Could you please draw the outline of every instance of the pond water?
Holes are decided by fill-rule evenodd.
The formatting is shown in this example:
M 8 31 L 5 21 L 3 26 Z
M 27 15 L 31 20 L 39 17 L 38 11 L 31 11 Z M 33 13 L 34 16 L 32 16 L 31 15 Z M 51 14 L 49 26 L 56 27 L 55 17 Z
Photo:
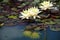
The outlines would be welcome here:
M 44 40 L 44 31 L 40 31 L 41 35 L 42 36 L 38 39 L 33 39 L 26 37 L 24 37 L 23 32 L 26 25 L 27 24 L 21 24 L 23 25 L 11 26 L 5 26 L 1 28 L 0 29 L 0 40 Z M 48 28 L 46 32 L 47 32 L 46 38 L 48 38 L 45 40 L 60 40 L 60 32 L 58 31 L 51 31 L 49 27 Z

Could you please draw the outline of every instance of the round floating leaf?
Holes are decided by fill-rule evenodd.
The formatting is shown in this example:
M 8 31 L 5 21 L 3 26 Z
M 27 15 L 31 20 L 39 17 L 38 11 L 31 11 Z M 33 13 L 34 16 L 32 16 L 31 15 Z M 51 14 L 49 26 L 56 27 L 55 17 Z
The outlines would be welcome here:
M 40 38 L 40 37 L 39 33 L 35 32 L 33 32 L 31 36 L 31 38 L 37 39 L 35 38 Z
M 8 16 L 8 18 L 16 19 L 18 17 L 16 16 L 10 15 L 12 16 Z
M 5 16 L 0 16 L 0 18 L 3 18 Z
M 49 22 L 45 22 L 45 24 L 56 24 L 56 22 L 50 21 Z
M 10 0 L 3 0 L 3 2 L 8 2 Z
M 60 19 L 55 19 L 55 22 L 58 24 L 60 24 Z
M 23 32 L 24 36 L 30 37 L 32 33 L 31 31 L 25 31 Z
M 33 30 L 39 31 L 40 29 L 40 27 L 38 27 Z

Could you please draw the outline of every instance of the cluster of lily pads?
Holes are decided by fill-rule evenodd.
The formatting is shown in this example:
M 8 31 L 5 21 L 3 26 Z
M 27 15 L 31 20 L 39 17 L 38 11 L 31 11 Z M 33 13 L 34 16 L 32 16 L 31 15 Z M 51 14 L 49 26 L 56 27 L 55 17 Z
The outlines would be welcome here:
M 56 5 L 56 3 L 53 3 L 49 1 L 45 1 L 41 3 L 40 2 L 39 6 L 29 7 L 31 8 L 26 9 L 21 12 L 20 13 L 19 18 L 24 19 L 28 19 L 26 20 L 30 19 L 38 22 L 42 22 L 46 24 L 54 24 L 58 23 L 54 20 L 59 19 L 60 19 L 60 12 L 59 14 L 60 9 L 54 5 Z
M 10 1 L 10 2 L 5 3 L 3 2 L 3 3 L 2 2 L 0 3 L 0 27 L 2 27 L 2 26 L 13 26 L 13 25 L 16 25 L 21 23 L 28 23 L 29 25 L 26 26 L 26 28 L 24 29 L 24 35 L 32 38 L 39 38 L 39 36 L 40 34 L 38 33 L 38 31 L 45 30 L 46 27 L 46 25 L 51 25 L 51 24 L 54 25 L 54 24 L 60 24 L 60 9 L 59 9 L 60 8 L 59 6 L 57 6 L 57 4 L 53 2 L 50 1 L 44 1 L 38 4 L 36 7 L 35 5 L 31 4 L 31 2 L 33 3 L 31 0 L 30 2 L 26 2 L 26 1 L 25 2 L 26 2 L 26 4 L 24 4 L 24 2 L 22 1 L 20 2 L 18 1 L 18 2 Z M 23 5 L 22 7 L 21 5 Z M 33 25 L 32 23 L 34 23 Z M 30 25 L 31 23 L 32 25 Z M 54 30 L 53 28 L 52 30 Z M 52 27 L 49 27 L 52 28 Z M 10 2 L 12 2 L 10 3 Z M 35 24 L 35 23 L 37 23 Z M 41 24 L 41 23 L 43 23 Z M 27 5 L 26 5 L 27 4 Z M 57 30 L 57 29 L 56 29 Z
M 8 6 L 8 3 L 0 3 L 0 20 L 4 22 L 3 23 L 5 22 L 5 24 L 7 20 L 19 20 L 28 21 L 28 19 L 30 23 L 30 21 L 34 22 L 32 21 L 37 22 L 41 22 L 47 24 L 54 24 L 58 23 L 58 22 L 60 18 L 60 12 L 59 14 L 60 10 L 59 7 L 56 6 L 56 3 L 54 3 L 50 1 L 44 1 L 40 3 L 39 2 L 38 6 L 31 6 L 33 5 L 28 6 L 29 4 L 28 2 L 28 5 L 25 5 L 29 7 L 25 7 L 25 10 L 23 6 L 22 8 L 18 6 L 20 6 L 19 3 L 20 5 L 19 1 L 15 7 L 14 6 L 9 4 Z M 56 21 L 57 18 L 58 21 Z M 22 2 L 22 4 L 23 4 L 23 3 Z
M 50 24 L 51 25 L 51 24 L 54 25 L 54 24 L 60 24 L 60 21 L 59 20 L 60 20 L 60 14 L 59 11 L 60 11 L 60 9 L 57 7 L 53 5 L 56 5 L 56 3 L 53 3 L 49 1 L 45 1 L 39 4 L 39 7 L 36 7 L 34 6 L 34 7 L 30 7 L 30 8 L 26 9 L 21 12 L 20 12 L 21 15 L 18 17 L 21 18 L 23 20 L 25 19 L 26 20 L 27 19 L 27 20 L 32 20 L 40 24 L 39 25 L 38 24 L 35 24 L 35 26 L 33 25 L 28 26 L 25 28 L 24 35 L 28 37 L 32 37 L 32 38 L 35 38 L 36 37 L 36 38 L 39 38 L 38 34 L 39 35 L 39 33 L 36 33 L 37 31 L 40 31 L 40 30 L 46 30 L 46 27 L 45 24 L 48 25 Z M 56 28 L 52 28 L 50 26 L 51 30 L 53 30 L 53 31 L 60 31 L 60 30 L 57 30 L 57 29 L 60 29 L 60 28 L 57 28 L 57 25 Z M 35 35 L 32 37 L 33 33 L 35 33 Z M 41 23 L 44 23 L 44 24 L 40 25 Z M 58 21 L 57 21 L 58 20 Z M 59 21 L 59 22 L 58 21 Z

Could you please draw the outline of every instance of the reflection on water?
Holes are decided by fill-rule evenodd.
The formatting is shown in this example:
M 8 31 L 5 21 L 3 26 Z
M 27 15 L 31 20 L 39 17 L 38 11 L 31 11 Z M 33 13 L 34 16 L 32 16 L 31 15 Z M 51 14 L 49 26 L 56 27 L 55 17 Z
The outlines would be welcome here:
M 3 40 L 39 40 L 41 38 L 35 39 L 33 39 L 29 37 L 25 37 L 23 34 L 24 29 L 26 25 L 27 24 L 23 25 L 25 24 L 22 25 L 14 26 L 9 27 L 11 26 L 7 27 L 9 26 L 5 26 L 1 28 L 0 29 L 0 36 L 1 34 L 0 39 Z M 42 33 L 43 33 L 43 32 L 42 31 Z M 34 34 L 35 36 L 35 33 Z M 38 34 L 38 36 L 39 36 L 39 35 Z M 32 36 L 31 35 L 31 37 L 32 37 Z
M 40 31 L 41 35 L 39 39 L 34 39 L 27 37 L 26 38 L 23 34 L 24 29 L 26 25 L 27 24 L 22 24 L 24 25 L 13 26 L 9 27 L 3 26 L 5 27 L 0 28 L 0 40 L 44 40 L 44 31 Z M 48 28 L 46 32 L 47 32 L 47 36 L 46 34 L 47 40 L 55 40 L 60 39 L 59 36 L 60 32 L 52 32 L 50 28 Z M 52 35 L 53 35 L 53 36 L 52 37 Z

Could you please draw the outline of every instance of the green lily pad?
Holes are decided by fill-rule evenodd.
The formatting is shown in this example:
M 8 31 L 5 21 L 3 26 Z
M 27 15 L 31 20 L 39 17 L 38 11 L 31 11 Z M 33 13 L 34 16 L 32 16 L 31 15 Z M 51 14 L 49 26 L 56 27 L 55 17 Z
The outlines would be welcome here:
M 12 16 L 8 16 L 8 18 L 17 19 L 17 16 L 16 16 L 10 15 Z
M 56 18 L 60 18 L 60 16 L 56 16 Z
M 35 19 L 36 22 L 41 22 L 43 21 L 39 19 Z
M 3 2 L 9 2 L 9 0 L 3 0 Z
M 60 19 L 55 19 L 55 22 L 58 24 L 60 24 Z
M 0 16 L 0 18 L 3 18 L 5 16 Z
M 45 24 L 56 24 L 56 22 L 51 21 L 49 22 L 45 22 Z

